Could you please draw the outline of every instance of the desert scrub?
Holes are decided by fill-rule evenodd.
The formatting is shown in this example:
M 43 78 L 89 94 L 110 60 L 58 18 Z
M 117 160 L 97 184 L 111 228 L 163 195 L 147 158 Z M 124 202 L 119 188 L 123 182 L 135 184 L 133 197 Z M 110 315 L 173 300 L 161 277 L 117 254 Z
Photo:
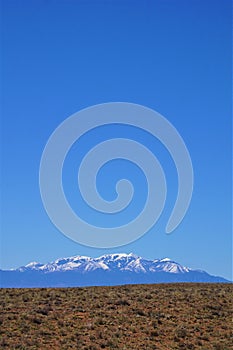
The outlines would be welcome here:
M 0 289 L 0 349 L 23 349 L 32 350 L 36 349 L 51 350 L 85 349 L 94 350 L 106 349 L 135 350 L 195 349 L 216 350 L 229 350 L 233 348 L 232 333 L 232 312 L 233 286 L 229 284 L 188 284 L 133 285 L 127 286 L 107 287 L 40 289 Z

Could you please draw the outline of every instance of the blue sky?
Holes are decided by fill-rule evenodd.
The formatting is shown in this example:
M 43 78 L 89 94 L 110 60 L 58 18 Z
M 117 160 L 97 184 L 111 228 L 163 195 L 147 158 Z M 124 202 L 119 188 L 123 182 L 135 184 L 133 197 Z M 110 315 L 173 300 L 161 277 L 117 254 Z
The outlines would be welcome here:
M 231 278 L 232 243 L 231 238 L 231 159 L 231 0 L 214 0 L 96 1 L 51 0 L 21 1 L 2 1 L 2 16 L 1 33 L 3 50 L 2 59 L 1 177 L 1 252 L 0 267 L 5 269 L 20 266 L 32 261 L 46 262 L 62 256 L 81 255 L 97 256 L 110 252 L 133 252 L 148 258 L 169 257 L 187 266 L 204 269 L 213 274 Z M 192 201 L 188 212 L 183 221 L 173 234 L 167 236 L 164 231 L 167 220 L 174 204 L 177 188 L 176 172 L 173 163 L 160 143 L 139 130 L 110 127 L 89 134 L 83 142 L 83 150 L 109 135 L 129 135 L 152 148 L 164 168 L 168 184 L 168 196 L 165 210 L 154 228 L 140 239 L 128 245 L 114 249 L 96 249 L 82 246 L 70 240 L 58 231 L 49 220 L 41 202 L 38 180 L 40 158 L 47 140 L 56 127 L 69 116 L 85 107 L 111 101 L 133 102 L 155 109 L 169 120 L 181 134 L 189 150 L 193 163 L 195 183 Z M 135 194 L 134 210 L 140 210 L 146 189 L 142 174 L 130 164 L 114 163 L 112 167 L 113 173 L 127 172 L 137 188 L 137 184 L 142 184 Z M 75 148 L 68 154 L 64 185 L 66 193 L 75 210 L 76 203 L 74 182 Z M 106 198 L 111 195 L 111 168 L 106 167 L 106 172 L 99 181 L 99 190 Z M 81 208 L 84 216 L 89 214 Z M 91 220 L 101 220 L 92 216 Z

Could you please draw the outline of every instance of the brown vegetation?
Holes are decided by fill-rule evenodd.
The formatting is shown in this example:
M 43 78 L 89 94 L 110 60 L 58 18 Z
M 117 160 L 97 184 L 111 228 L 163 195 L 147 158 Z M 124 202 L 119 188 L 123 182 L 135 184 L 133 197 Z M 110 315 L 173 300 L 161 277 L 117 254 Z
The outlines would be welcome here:
M 54 350 L 83 349 L 87 350 L 110 349 L 130 350 L 171 349 L 203 349 L 228 350 L 233 349 L 232 328 L 232 296 L 233 286 L 229 284 L 160 284 L 155 285 L 132 285 L 112 287 L 100 287 L 56 289 L 0 289 L 1 312 L 0 317 L 0 349 L 49 349 Z

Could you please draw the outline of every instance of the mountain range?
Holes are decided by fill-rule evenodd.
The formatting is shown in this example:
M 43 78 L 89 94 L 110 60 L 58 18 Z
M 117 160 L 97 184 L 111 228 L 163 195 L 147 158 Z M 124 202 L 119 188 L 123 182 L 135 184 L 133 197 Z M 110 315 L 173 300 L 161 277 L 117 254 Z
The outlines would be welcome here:
M 218 276 L 213 276 L 202 270 L 196 270 L 183 266 L 176 262 L 168 258 L 148 260 L 131 253 L 129 254 L 122 253 L 120 254 L 108 254 L 95 258 L 84 256 L 76 256 L 65 258 L 61 258 L 46 264 L 36 262 L 32 262 L 26 265 L 13 270 L 0 270 L 0 288 L 44 287 L 73 287 L 110 285 L 133 284 L 156 283 L 191 282 L 224 282 L 230 282 L 223 278 Z

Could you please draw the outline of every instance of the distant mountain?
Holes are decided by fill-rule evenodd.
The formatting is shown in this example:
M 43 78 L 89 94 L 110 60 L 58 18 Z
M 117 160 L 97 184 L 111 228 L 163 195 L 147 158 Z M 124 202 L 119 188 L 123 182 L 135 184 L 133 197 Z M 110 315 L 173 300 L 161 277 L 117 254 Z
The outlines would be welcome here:
M 230 282 L 225 279 L 217 276 L 213 276 L 201 270 L 193 270 L 167 258 L 162 259 L 148 260 L 133 254 L 123 254 L 108 254 L 97 258 L 93 258 L 85 256 L 77 256 L 58 259 L 51 263 L 43 264 L 37 262 L 33 262 L 14 270 L 0 270 L 0 287 L 4 288 L 9 287 L 62 287 L 85 286 L 117 285 L 124 284 L 161 283 L 186 282 Z

